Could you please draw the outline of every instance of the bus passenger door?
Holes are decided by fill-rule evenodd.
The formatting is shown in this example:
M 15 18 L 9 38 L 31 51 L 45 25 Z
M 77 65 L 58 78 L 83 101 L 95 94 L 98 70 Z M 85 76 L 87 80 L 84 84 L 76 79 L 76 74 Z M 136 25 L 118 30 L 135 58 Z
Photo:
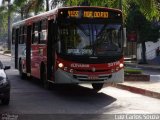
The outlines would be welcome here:
M 49 22 L 48 20 L 48 35 L 47 50 L 47 79 L 50 80 L 54 79 L 54 75 L 55 69 L 54 70 L 55 66 L 55 46 L 56 36 L 55 31 L 57 31 L 55 25 L 56 27 L 56 23 L 54 23 L 54 20 L 50 20 Z
M 27 76 L 29 74 L 30 76 L 31 72 L 31 30 L 32 26 L 27 26 L 27 35 L 26 48 L 26 70 Z
M 15 57 L 14 55 L 15 59 L 15 69 L 18 69 L 18 50 L 19 36 L 19 28 L 17 28 L 16 31 L 15 46 Z

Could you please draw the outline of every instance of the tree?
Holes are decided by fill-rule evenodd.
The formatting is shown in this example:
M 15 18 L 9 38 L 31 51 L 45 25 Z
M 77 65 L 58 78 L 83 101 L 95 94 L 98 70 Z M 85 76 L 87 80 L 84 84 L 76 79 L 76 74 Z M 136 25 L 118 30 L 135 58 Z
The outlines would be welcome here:
M 28 1 L 24 0 L 15 0 L 13 4 L 14 4 L 15 12 L 22 14 L 21 15 L 21 19 L 28 18 L 30 13 L 33 12 L 34 12 L 35 15 L 38 14 L 39 11 L 43 11 L 44 5 L 44 0 L 26 0 Z
M 2 37 L 4 41 L 4 36 L 6 36 L 7 32 L 7 27 L 8 23 L 7 18 L 8 20 L 7 15 L 7 10 L 5 6 L 1 6 L 0 9 L 0 37 Z
M 147 20 L 152 21 L 153 17 L 158 17 L 160 13 L 160 0 L 100 0 L 102 1 L 96 0 L 88 0 L 88 5 L 95 6 L 105 6 L 115 8 L 123 8 L 124 21 L 126 21 L 128 17 L 127 18 L 128 14 L 131 4 L 132 3 L 134 3 L 139 6 L 139 9 L 140 11 L 144 16 Z M 29 17 L 29 13 L 33 12 L 38 15 L 39 11 L 43 11 L 45 7 L 47 12 L 49 9 L 49 0 L 14 0 L 14 1 L 13 5 L 10 5 L 10 0 L 2 0 L 4 4 L 5 1 L 9 2 L 8 3 L 8 11 L 15 11 L 21 14 L 22 19 L 25 18 Z M 52 8 L 56 7 L 57 5 L 62 4 L 69 6 L 80 5 L 87 5 L 81 3 L 85 3 L 86 0 L 51 0 Z M 8 12 L 8 23 L 9 23 L 10 19 L 10 15 L 9 14 L 12 12 Z M 43 6 L 46 5 L 46 7 Z M 10 28 L 9 26 L 8 30 Z M 7 24 L 9 25 L 11 24 Z
M 142 61 L 141 59 L 140 63 L 147 63 L 146 58 L 146 49 L 145 42 L 150 41 L 156 42 L 157 41 L 159 36 L 158 37 L 159 32 L 158 28 L 154 27 L 152 24 L 152 22 L 147 19 L 144 14 L 140 11 L 140 7 L 134 3 L 132 3 L 130 7 L 130 9 L 127 19 L 127 29 L 129 34 L 132 31 L 136 31 L 138 40 L 138 41 L 136 42 L 141 43 L 142 47 Z
M 67 5 L 68 2 L 70 5 L 70 2 L 63 0 L 52 0 L 51 3 L 51 9 L 53 9 L 58 6 L 61 5 L 65 5 L 63 6 Z
M 10 4 L 11 0 L 2 0 L 2 4 L 7 7 L 8 23 L 8 42 L 7 40 L 8 46 L 8 50 L 12 49 L 11 48 L 11 2 Z M 4 4 L 7 2 L 7 5 Z

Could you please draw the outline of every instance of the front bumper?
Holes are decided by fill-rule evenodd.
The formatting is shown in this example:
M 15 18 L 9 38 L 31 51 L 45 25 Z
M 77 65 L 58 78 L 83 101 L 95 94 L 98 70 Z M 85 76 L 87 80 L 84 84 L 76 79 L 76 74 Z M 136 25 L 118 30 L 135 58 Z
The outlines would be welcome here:
M 110 74 L 103 74 L 99 75 L 99 79 L 95 80 L 91 80 L 87 79 L 87 75 L 84 75 L 86 74 L 80 76 L 80 75 L 70 73 L 64 71 L 60 69 L 59 68 L 56 72 L 55 77 L 55 83 L 113 83 L 111 82 L 118 83 L 122 83 L 124 80 L 124 70 L 122 69 L 118 72 Z M 74 76 L 76 75 L 76 77 Z

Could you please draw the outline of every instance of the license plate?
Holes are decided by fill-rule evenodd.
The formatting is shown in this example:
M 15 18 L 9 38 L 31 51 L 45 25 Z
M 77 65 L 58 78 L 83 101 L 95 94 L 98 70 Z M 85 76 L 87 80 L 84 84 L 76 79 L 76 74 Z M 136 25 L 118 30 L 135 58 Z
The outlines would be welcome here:
M 97 80 L 98 78 L 98 76 L 92 75 L 93 76 L 88 76 L 88 79 L 93 80 Z

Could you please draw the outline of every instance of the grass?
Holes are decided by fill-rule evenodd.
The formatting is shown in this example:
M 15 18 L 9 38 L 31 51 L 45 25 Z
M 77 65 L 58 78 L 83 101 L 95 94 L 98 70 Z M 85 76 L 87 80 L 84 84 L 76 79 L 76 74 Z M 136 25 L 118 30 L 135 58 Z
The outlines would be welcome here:
M 141 70 L 133 68 L 125 68 L 124 73 L 126 74 L 124 75 L 135 74 L 142 74 L 143 72 L 143 70 Z

